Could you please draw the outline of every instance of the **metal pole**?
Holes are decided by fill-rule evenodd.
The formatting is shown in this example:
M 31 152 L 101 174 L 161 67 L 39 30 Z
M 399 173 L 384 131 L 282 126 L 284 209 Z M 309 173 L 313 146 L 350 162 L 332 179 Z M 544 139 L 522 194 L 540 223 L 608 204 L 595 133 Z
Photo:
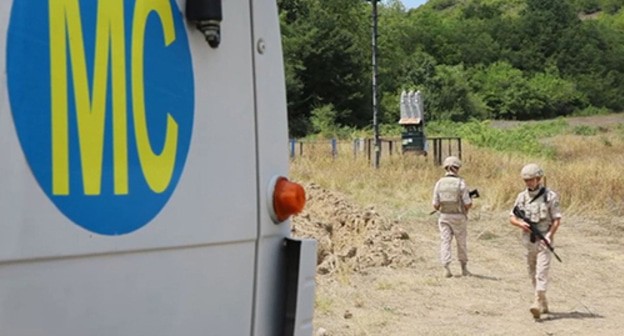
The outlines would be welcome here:
M 372 18 L 373 22 L 372 35 L 372 65 L 373 69 L 372 80 L 372 93 L 373 115 L 374 140 L 375 152 L 375 160 L 374 162 L 375 168 L 379 168 L 380 154 L 381 154 L 379 136 L 378 113 L 377 77 L 378 77 L 377 52 L 378 19 L 377 10 L 377 2 L 380 0 L 371 0 L 372 4 Z

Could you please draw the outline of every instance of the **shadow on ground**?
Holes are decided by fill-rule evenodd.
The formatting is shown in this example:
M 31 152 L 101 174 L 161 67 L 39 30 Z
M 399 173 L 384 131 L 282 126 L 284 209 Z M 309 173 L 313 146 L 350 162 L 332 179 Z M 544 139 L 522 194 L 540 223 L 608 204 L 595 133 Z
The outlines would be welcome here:
M 501 280 L 501 278 L 491 276 L 483 275 L 472 273 L 471 276 L 478 279 L 488 280 L 497 281 Z
M 604 318 L 604 316 L 599 314 L 588 312 L 583 312 L 574 311 L 570 312 L 551 312 L 547 314 L 548 316 L 543 318 L 538 321 L 541 322 L 545 322 L 563 319 L 575 319 L 582 320 L 580 319 L 600 318 Z

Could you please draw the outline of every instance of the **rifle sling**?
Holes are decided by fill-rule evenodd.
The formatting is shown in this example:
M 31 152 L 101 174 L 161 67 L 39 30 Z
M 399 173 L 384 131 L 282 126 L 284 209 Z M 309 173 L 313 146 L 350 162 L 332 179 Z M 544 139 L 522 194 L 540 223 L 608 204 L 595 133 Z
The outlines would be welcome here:
M 529 202 L 529 204 L 532 203 L 541 196 L 544 195 L 545 195 L 546 189 L 546 187 L 542 187 L 539 191 Z M 545 199 L 546 201 L 546 198 Z

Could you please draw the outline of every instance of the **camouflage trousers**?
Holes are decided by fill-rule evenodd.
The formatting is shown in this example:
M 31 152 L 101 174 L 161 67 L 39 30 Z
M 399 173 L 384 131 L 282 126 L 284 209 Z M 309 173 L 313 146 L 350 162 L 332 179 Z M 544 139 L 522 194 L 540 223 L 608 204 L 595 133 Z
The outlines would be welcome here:
M 537 291 L 546 291 L 548 283 L 548 276 L 551 264 L 552 255 L 548 248 L 537 239 L 533 244 L 530 240 L 530 235 L 525 233 L 523 236 L 523 242 L 528 251 L 526 253 L 528 274 L 532 282 L 533 288 Z
M 465 215 L 461 214 L 441 214 L 438 221 L 441 241 L 440 250 L 440 262 L 445 266 L 449 264 L 452 258 L 451 247 L 451 243 L 453 236 L 456 239 L 458 260 L 463 263 L 468 262 L 467 251 L 467 219 Z

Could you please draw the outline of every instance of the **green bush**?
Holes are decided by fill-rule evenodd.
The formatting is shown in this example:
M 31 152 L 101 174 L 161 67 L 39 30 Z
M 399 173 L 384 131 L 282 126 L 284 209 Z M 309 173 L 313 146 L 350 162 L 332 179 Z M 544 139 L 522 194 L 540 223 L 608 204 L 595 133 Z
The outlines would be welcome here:
M 612 112 L 608 109 L 603 107 L 589 106 L 585 108 L 577 111 L 572 114 L 574 116 L 587 116 L 602 115 L 606 115 Z
M 575 126 L 572 131 L 573 134 L 577 135 L 588 136 L 592 136 L 597 134 L 598 133 L 598 129 L 597 128 L 585 125 L 578 125 L 580 126 Z
M 426 128 L 427 136 L 459 136 L 474 145 L 505 152 L 518 152 L 549 157 L 554 156 L 554 149 L 543 144 L 538 140 L 545 138 L 565 133 L 568 127 L 568 123 L 562 119 L 555 119 L 557 120 L 524 124 L 520 126 L 507 129 L 503 129 L 495 128 L 490 125 L 490 121 L 479 121 L 473 120 L 466 123 L 455 123 L 448 121 L 440 121 L 428 123 Z
M 317 107 L 312 111 L 311 116 L 311 122 L 314 130 L 320 137 L 329 138 L 335 137 L 338 130 L 336 123 L 337 112 L 334 108 L 333 104 L 329 104 Z
M 616 131 L 620 138 L 622 138 L 624 141 L 624 123 L 618 123 L 615 128 Z

